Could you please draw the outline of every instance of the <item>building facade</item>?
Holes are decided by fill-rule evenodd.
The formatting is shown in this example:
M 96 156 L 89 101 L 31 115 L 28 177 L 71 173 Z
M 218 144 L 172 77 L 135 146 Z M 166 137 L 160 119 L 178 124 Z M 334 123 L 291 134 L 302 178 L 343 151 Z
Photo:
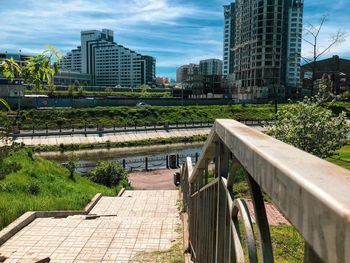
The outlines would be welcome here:
M 202 94 L 209 94 L 207 93 L 216 94 L 223 94 L 224 92 L 222 88 L 223 63 L 222 60 L 216 59 L 208 59 L 206 60 L 201 60 L 199 66 L 199 72 L 202 77 L 203 82 L 202 87 Z
M 204 60 L 201 60 L 199 64 L 199 71 L 201 75 L 215 75 L 222 76 L 222 70 L 223 62 L 219 59 L 208 59 Z
M 151 83 L 155 81 L 155 66 L 156 62 L 155 58 L 148 56 L 144 56 L 140 54 L 114 42 L 114 34 L 112 30 L 104 29 L 101 31 L 97 30 L 81 31 L 81 46 L 68 53 L 62 60 L 62 69 L 67 70 L 73 70 L 73 68 L 84 74 L 91 74 L 92 85 L 103 86 L 113 86 L 117 85 L 133 87 Z
M 303 0 L 253 0 L 249 1 L 237 0 L 234 5 L 224 6 L 225 26 L 224 30 L 225 34 L 224 41 L 224 74 L 229 72 L 230 67 L 227 65 L 233 65 L 233 77 L 236 95 L 237 100 L 249 100 L 264 99 L 277 97 L 285 97 L 300 85 L 300 78 L 298 74 L 300 70 L 301 44 L 303 5 Z M 225 46 L 228 39 L 230 43 L 234 43 L 233 47 L 225 51 Z M 226 27 L 226 22 L 230 19 L 236 20 L 228 22 L 230 26 L 234 25 L 234 30 Z M 230 36 L 225 36 L 228 31 Z M 225 71 L 225 66 L 227 66 L 228 71 Z M 230 13 L 234 11 L 234 15 Z
M 303 87 L 303 91 L 302 95 L 310 95 L 310 89 L 313 84 L 315 88 L 314 92 L 317 92 L 318 83 L 321 81 L 327 81 L 331 92 L 335 94 L 339 94 L 350 90 L 350 60 L 341 58 L 337 55 L 327 59 L 317 61 L 315 67 L 315 83 L 312 83 L 313 63 L 306 64 L 301 67 L 301 76 Z
M 83 86 L 88 86 L 92 85 L 92 81 L 91 76 L 90 74 L 85 74 L 75 71 L 68 71 L 60 70 L 60 72 L 53 77 L 53 83 L 58 86 L 58 85 L 67 86 L 73 84 L 77 81 Z
M 226 5 L 224 7 L 224 32 L 223 55 L 223 69 L 222 74 L 226 79 L 228 75 L 233 74 L 234 70 L 234 54 L 235 40 L 236 20 L 235 3 L 230 3 L 232 4 Z

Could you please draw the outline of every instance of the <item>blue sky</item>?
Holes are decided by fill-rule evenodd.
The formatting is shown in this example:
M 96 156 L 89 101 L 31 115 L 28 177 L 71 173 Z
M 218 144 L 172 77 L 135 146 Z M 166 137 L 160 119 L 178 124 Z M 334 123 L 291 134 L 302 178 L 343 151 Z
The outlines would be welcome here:
M 189 63 L 198 63 L 200 59 L 211 58 L 222 58 L 223 18 L 222 6 L 231 1 L 215 0 L 76 0 L 0 0 L 0 51 L 19 51 L 33 53 L 40 53 L 48 43 L 58 48 L 64 53 L 80 44 L 80 30 L 108 28 L 114 30 L 116 42 L 146 55 L 151 55 L 157 57 L 157 76 L 168 76 L 174 78 L 176 67 Z M 350 21 L 348 17 L 350 10 L 349 0 L 305 0 L 305 10 L 304 19 L 305 23 L 317 23 L 323 14 L 328 15 L 328 20 L 325 26 L 320 39 L 321 45 L 325 46 L 331 34 L 340 29 L 347 31 L 350 27 Z M 350 57 L 350 35 L 345 42 L 333 48 L 325 57 L 337 54 L 346 57 Z M 304 43 L 303 48 L 303 55 L 307 57 L 311 48 Z

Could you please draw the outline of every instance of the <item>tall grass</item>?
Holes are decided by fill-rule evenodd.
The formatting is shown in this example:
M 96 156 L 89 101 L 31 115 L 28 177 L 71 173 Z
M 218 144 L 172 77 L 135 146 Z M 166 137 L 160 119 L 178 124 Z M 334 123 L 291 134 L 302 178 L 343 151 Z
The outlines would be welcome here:
M 73 180 L 68 178 L 69 174 L 68 170 L 55 163 L 36 157 L 32 160 L 27 154 L 26 150 L 19 150 L 4 160 L 7 162 L 17 162 L 22 168 L 16 172 L 8 174 L 3 180 L 0 180 L 0 229 L 4 227 L 21 215 L 27 211 L 40 210 L 80 210 L 87 204 L 96 193 L 102 193 L 111 195 L 115 195 L 116 190 L 105 187 L 94 183 L 76 174 Z
M 171 124 L 182 123 L 189 123 L 212 122 L 216 119 L 221 118 L 228 118 L 240 120 L 268 120 L 273 118 L 273 110 L 271 105 L 223 105 L 214 105 L 210 106 L 163 106 L 141 107 L 102 107 L 90 108 L 68 109 L 56 109 L 40 110 L 34 109 L 21 111 L 18 123 L 22 129 L 32 129 L 33 124 L 37 130 L 39 128 L 45 128 L 47 124 L 49 128 L 56 128 L 60 126 L 69 128 L 73 126 L 76 128 L 82 128 L 86 125 L 89 127 L 95 127 L 99 124 L 108 127 L 129 125 L 128 126 L 138 125 L 140 126 L 167 123 Z M 0 116 L 0 122 L 7 114 L 3 112 Z

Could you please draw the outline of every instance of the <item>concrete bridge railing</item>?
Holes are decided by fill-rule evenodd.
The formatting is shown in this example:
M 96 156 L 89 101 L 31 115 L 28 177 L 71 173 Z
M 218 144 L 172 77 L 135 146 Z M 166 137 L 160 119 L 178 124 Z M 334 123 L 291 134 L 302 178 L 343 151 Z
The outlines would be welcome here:
M 305 239 L 305 251 L 304 262 L 350 262 L 350 172 L 346 170 L 275 139 L 233 120 L 216 120 L 197 163 L 194 168 L 189 157 L 181 169 L 181 187 L 184 199 L 184 208 L 188 213 L 189 249 L 194 262 L 222 263 L 231 262 L 245 262 L 245 257 L 243 251 L 243 242 L 246 242 L 249 262 L 258 262 L 257 249 L 257 243 L 260 247 L 263 262 L 274 262 L 269 228 L 262 193 L 265 192 L 277 207 Z M 245 201 L 235 197 L 234 193 L 236 172 L 240 166 L 245 172 L 245 176 L 248 182 L 256 216 L 257 231 L 254 232 L 253 224 Z M 209 171 L 208 166 L 214 160 L 215 168 L 213 173 Z M 239 227 L 243 228 L 245 237 L 241 237 Z

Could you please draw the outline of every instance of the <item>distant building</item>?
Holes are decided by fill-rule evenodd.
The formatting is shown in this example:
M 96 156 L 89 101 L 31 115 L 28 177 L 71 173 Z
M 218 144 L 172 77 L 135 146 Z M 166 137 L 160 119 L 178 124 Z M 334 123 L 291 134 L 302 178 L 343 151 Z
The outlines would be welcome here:
M 200 74 L 202 77 L 202 94 L 206 94 L 210 93 L 215 94 L 223 94 L 224 92 L 222 89 L 222 73 L 223 75 L 222 69 L 223 63 L 221 60 L 217 59 L 207 59 L 205 60 L 201 60 L 199 66 L 199 70 Z
M 176 74 L 176 82 L 178 83 L 182 83 L 187 77 L 189 65 L 183 65 L 178 68 L 177 67 Z
M 75 49 L 71 50 L 71 52 L 68 52 L 66 56 L 62 57 L 61 65 L 63 69 L 67 71 L 80 72 L 82 71 L 81 60 L 81 47 L 79 46 Z
M 235 59 L 234 54 L 235 40 L 236 20 L 235 3 L 230 3 L 232 4 L 226 5 L 224 7 L 224 31 L 223 54 L 223 76 L 226 77 L 234 72 L 234 63 Z
M 191 90 L 193 95 L 197 96 L 200 95 L 205 95 L 209 93 L 216 94 L 223 94 L 224 92 L 222 86 L 222 61 L 218 59 L 207 59 L 205 60 L 201 60 L 199 64 L 192 64 L 184 65 L 178 68 L 176 73 L 177 83 L 181 83 L 183 87 L 187 90 Z
M 54 84 L 56 85 L 60 85 L 67 86 L 73 84 L 77 81 L 83 86 L 88 86 L 92 85 L 92 78 L 90 74 L 84 74 L 79 72 L 71 71 L 67 71 L 61 70 L 58 74 L 54 76 L 53 81 Z
M 203 80 L 202 76 L 200 73 L 199 66 L 200 65 L 191 63 L 192 64 L 184 65 L 182 66 L 177 69 L 176 74 L 176 81 L 177 83 L 181 83 L 183 88 L 188 90 L 192 90 L 193 94 L 202 94 Z
M 141 59 L 142 59 L 141 63 L 141 68 L 144 68 L 144 71 L 141 75 L 142 79 L 145 79 L 145 84 L 149 84 L 150 85 L 154 83 L 155 82 L 156 70 L 156 60 L 154 57 L 150 56 L 142 56 Z
M 112 30 L 104 29 L 101 31 L 95 30 L 81 31 L 81 45 L 67 54 L 62 60 L 62 68 L 65 70 L 78 71 L 84 74 L 90 74 L 92 77 L 92 84 L 99 86 L 113 86 L 117 85 L 133 87 L 151 83 L 155 81 L 155 66 L 156 62 L 155 58 L 148 56 L 144 56 L 140 54 L 114 42 L 114 34 Z
M 199 66 L 199 70 L 201 75 L 215 75 L 222 76 L 222 68 L 223 64 L 222 60 L 218 59 L 207 59 L 205 60 L 201 60 Z
M 156 84 L 161 85 L 165 85 L 169 83 L 169 81 L 168 77 L 156 77 Z
M 343 59 L 338 56 L 334 56 L 327 59 L 321 60 L 316 62 L 315 73 L 315 82 L 314 84 L 317 88 L 317 84 L 320 80 L 324 80 L 329 83 L 331 91 L 335 94 L 341 93 L 345 91 L 349 91 L 350 85 L 350 60 L 346 59 Z M 306 94 L 308 89 L 309 91 L 312 85 L 313 63 L 309 63 L 301 66 L 301 77 L 304 91 Z
M 224 36 L 223 73 L 226 78 L 232 73 L 235 77 L 230 77 L 228 82 L 234 81 L 234 85 L 237 100 L 246 100 L 250 101 L 260 99 L 274 98 L 276 92 L 279 97 L 287 97 L 297 89 L 300 85 L 300 63 L 302 34 L 303 0 L 276 0 L 254 1 L 236 0 L 235 2 L 224 6 L 224 16 L 225 20 L 224 29 Z

